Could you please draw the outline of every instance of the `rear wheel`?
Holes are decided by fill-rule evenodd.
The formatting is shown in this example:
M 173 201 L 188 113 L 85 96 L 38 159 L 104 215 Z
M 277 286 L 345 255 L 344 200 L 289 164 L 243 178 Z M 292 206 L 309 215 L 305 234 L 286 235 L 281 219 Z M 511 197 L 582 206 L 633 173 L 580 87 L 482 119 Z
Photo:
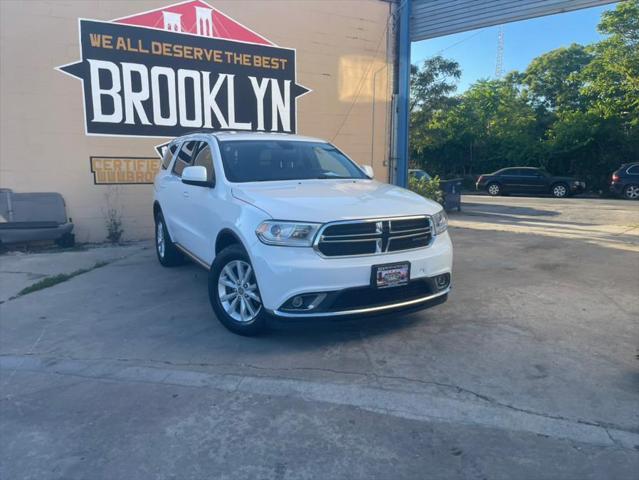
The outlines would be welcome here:
M 263 333 L 267 328 L 267 322 L 268 314 L 263 307 L 257 280 L 248 255 L 240 245 L 231 245 L 217 255 L 210 271 L 208 285 L 210 303 L 219 321 L 229 330 L 240 335 L 253 336 Z
M 556 198 L 562 198 L 567 197 L 569 192 L 568 189 L 567 185 L 562 183 L 559 183 L 552 186 L 551 191 L 552 195 Z
M 158 212 L 155 219 L 155 242 L 157 258 L 162 265 L 166 267 L 171 267 L 184 263 L 184 258 L 181 252 L 176 248 L 169 235 L 162 213 Z
M 635 200 L 639 199 L 639 185 L 630 184 L 632 185 L 627 185 L 624 190 L 624 198 L 631 200 Z
M 498 196 L 502 194 L 502 190 L 501 186 L 497 183 L 493 182 L 493 183 L 488 184 L 487 189 L 488 194 L 492 196 Z
M 70 248 L 75 246 L 75 235 L 71 233 L 65 233 L 65 234 L 55 241 L 55 242 L 59 247 L 64 248 Z

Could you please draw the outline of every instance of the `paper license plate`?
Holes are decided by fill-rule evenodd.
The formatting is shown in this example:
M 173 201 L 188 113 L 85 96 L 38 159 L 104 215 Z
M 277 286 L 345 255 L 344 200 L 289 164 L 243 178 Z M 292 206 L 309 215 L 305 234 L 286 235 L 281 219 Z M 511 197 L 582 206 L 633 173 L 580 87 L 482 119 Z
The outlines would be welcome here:
M 410 262 L 398 263 L 372 266 L 372 283 L 375 288 L 386 288 L 399 286 L 407 284 L 410 278 Z

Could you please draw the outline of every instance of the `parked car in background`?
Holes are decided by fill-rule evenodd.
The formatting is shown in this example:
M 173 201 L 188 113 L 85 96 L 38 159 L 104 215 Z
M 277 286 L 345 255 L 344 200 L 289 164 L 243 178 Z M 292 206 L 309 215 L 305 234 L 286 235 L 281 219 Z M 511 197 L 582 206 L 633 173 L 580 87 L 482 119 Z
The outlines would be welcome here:
M 621 167 L 612 174 L 610 187 L 610 191 L 616 195 L 622 196 L 627 199 L 635 200 L 639 200 L 639 162 L 622 164 Z
M 422 309 L 444 302 L 451 287 L 452 245 L 447 229 L 447 217 L 441 205 L 405 189 L 375 181 L 371 167 L 361 167 L 326 141 L 292 135 L 257 133 L 201 133 L 181 137 L 170 143 L 155 181 L 154 217 L 156 226 L 156 250 L 159 262 L 165 266 L 174 266 L 187 256 L 209 271 L 209 299 L 218 319 L 231 331 L 251 336 L 262 331 L 270 319 L 279 318 L 287 322 L 377 314 L 406 309 Z
M 417 180 L 423 180 L 428 181 L 432 179 L 432 178 L 426 171 L 419 169 L 409 169 L 408 172 L 410 177 L 412 177 L 416 179 Z
M 476 185 L 477 190 L 486 190 L 490 196 L 495 196 L 513 193 L 522 194 L 550 194 L 557 198 L 561 198 L 581 193 L 585 190 L 585 183 L 572 177 L 554 176 L 542 169 L 530 167 L 509 167 L 490 174 L 479 175 Z

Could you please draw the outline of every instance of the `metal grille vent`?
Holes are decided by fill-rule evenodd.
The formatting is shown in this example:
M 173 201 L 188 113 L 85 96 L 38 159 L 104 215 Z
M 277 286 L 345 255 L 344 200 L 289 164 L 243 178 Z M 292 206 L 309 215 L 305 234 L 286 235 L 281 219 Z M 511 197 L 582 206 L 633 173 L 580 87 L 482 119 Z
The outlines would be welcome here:
M 324 256 L 331 257 L 381 254 L 427 247 L 432 239 L 431 223 L 429 216 L 419 216 L 342 222 L 330 223 L 321 229 L 316 242 L 316 249 Z

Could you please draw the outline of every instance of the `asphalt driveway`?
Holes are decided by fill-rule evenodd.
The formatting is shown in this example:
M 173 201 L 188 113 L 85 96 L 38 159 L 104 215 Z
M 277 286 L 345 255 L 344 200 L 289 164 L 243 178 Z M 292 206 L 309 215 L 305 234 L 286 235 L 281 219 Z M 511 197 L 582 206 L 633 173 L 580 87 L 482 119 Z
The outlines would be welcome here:
M 635 202 L 576 199 L 540 199 L 468 197 L 462 213 L 451 216 L 451 232 L 455 246 L 454 290 L 446 304 L 417 314 L 326 326 L 286 328 L 261 338 L 242 338 L 226 332 L 211 314 L 206 292 L 206 273 L 193 264 L 169 270 L 158 266 L 150 243 L 121 247 L 108 255 L 92 248 L 101 263 L 62 283 L 6 301 L 0 305 L 0 477 L 29 479 L 356 478 L 588 479 L 633 478 L 639 470 L 639 310 L 639 205 Z M 59 254 L 0 256 L 0 285 L 4 291 L 11 275 L 26 275 L 43 265 L 70 265 L 72 253 L 62 261 Z

